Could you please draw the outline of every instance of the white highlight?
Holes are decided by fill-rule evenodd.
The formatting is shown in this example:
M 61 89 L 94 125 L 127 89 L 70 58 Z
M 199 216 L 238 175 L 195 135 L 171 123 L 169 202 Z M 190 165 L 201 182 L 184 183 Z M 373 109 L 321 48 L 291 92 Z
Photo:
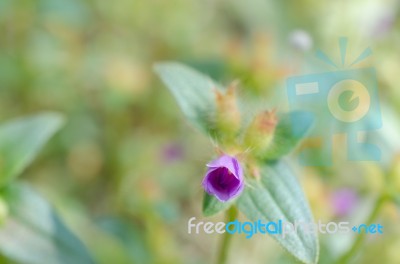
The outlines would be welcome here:
M 319 93 L 319 87 L 318 82 L 308 82 L 310 83 L 306 83 L 296 84 L 295 89 L 296 87 L 296 95 L 302 95 Z

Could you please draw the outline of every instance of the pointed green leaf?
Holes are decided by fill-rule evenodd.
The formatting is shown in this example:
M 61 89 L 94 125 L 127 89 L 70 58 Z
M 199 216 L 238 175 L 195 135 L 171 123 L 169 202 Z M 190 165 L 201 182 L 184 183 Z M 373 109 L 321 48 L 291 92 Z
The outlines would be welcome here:
M 202 131 L 214 137 L 215 135 L 215 126 L 214 124 L 216 107 L 215 100 L 215 89 L 221 89 L 218 84 L 214 83 L 210 78 L 188 67 L 178 63 L 172 62 L 157 63 L 154 68 L 156 73 L 157 73 L 165 84 L 173 94 L 185 116 L 193 125 Z
M 44 263 L 63 264 L 77 263 L 84 264 L 89 264 L 94 262 L 83 244 L 65 225 L 49 204 L 26 184 L 18 184 L 14 183 L 6 188 L 4 195 L 9 204 L 10 216 L 5 220 L 5 224 L 0 229 L 0 250 L 1 254 L 14 261 L 19 263 L 40 264 Z
M 222 202 L 218 200 L 215 196 L 209 195 L 208 193 L 204 192 L 203 203 L 203 215 L 206 216 L 211 216 L 216 214 L 227 209 L 232 205 L 233 201 L 226 202 Z
M 282 222 L 301 222 L 314 223 L 310 209 L 299 184 L 289 167 L 283 161 L 264 165 L 260 168 L 261 176 L 259 180 L 247 180 L 248 186 L 238 200 L 237 204 L 240 211 L 248 218 L 252 221 L 256 221 L 260 220 L 264 222 L 282 220 Z M 299 228 L 297 233 L 288 234 L 284 237 L 278 233 L 271 236 L 280 243 L 288 252 L 299 260 L 308 264 L 317 263 L 319 252 L 319 245 L 317 235 L 311 232 L 307 233 L 303 228 Z
M 279 118 L 278 124 L 276 128 L 274 138 L 269 150 L 262 156 L 267 160 L 274 160 L 278 159 L 283 156 L 290 153 L 307 134 L 313 125 L 314 119 L 313 115 L 310 113 L 302 111 L 296 111 L 290 113 L 281 115 Z
M 19 118 L 3 123 L 0 127 L 0 187 L 4 185 L 17 176 L 30 164 L 44 145 L 55 132 L 59 129 L 63 122 L 63 119 L 61 115 L 54 113 L 47 112 L 34 115 L 27 117 Z

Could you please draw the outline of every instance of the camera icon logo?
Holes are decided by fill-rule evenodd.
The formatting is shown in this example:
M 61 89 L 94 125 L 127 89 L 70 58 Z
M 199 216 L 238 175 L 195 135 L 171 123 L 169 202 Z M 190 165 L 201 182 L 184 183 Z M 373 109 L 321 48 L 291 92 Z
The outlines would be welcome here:
M 382 128 L 376 72 L 373 67 L 350 69 L 339 69 L 324 53 L 320 52 L 316 55 L 326 62 L 337 67 L 336 71 L 292 77 L 287 79 L 287 91 L 290 110 L 305 110 L 314 116 L 315 124 L 313 129 L 309 135 L 310 142 L 300 154 L 301 162 L 306 165 L 331 165 L 333 156 L 333 136 L 337 134 L 344 134 L 346 139 L 347 159 L 354 161 L 378 161 L 382 158 L 380 148 L 369 141 L 368 132 Z M 347 39 L 341 38 L 339 42 L 342 56 L 342 63 L 344 67 L 344 61 Z M 370 49 L 366 49 L 351 65 L 355 64 L 364 59 L 371 54 Z
M 337 120 L 344 122 L 350 123 L 355 122 L 359 120 L 365 116 L 368 112 L 370 107 L 370 98 L 368 90 L 361 82 L 354 80 L 344 80 L 337 83 L 333 86 L 329 92 L 328 97 L 328 106 L 331 113 Z M 364 102 L 364 104 L 360 104 L 359 101 Z

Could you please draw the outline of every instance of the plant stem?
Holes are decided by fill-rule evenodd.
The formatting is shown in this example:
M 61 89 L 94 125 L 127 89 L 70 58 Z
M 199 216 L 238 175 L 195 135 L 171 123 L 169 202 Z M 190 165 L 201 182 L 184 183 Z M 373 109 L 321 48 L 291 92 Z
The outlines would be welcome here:
M 220 243 L 219 252 L 218 250 L 217 264 L 223 264 L 227 263 L 227 261 L 228 251 L 231 240 L 232 235 L 227 232 L 225 232 Z M 238 212 L 235 206 L 231 206 L 230 209 L 227 210 L 226 215 L 226 223 L 233 221 L 237 218 Z
M 351 259 L 358 251 L 362 245 L 366 237 L 366 232 L 359 234 L 354 241 L 352 246 L 340 259 L 339 257 L 338 263 L 344 264 L 348 263 Z M 374 207 L 369 216 L 366 223 L 367 226 L 371 225 L 375 221 L 379 214 L 381 209 L 385 202 L 388 198 L 385 194 L 382 194 L 376 201 Z

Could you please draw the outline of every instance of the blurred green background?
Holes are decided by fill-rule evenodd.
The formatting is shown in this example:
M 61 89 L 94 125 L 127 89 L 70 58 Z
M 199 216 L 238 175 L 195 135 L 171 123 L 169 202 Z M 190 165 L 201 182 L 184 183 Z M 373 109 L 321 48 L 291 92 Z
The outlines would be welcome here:
M 68 122 L 21 177 L 32 184 L 52 203 L 99 263 L 209 263 L 214 260 L 219 237 L 215 235 L 187 235 L 187 220 L 193 216 L 205 220 L 201 215 L 202 188 L 201 184 L 206 162 L 212 157 L 214 150 L 209 140 L 186 124 L 173 98 L 152 71 L 152 66 L 156 61 L 171 60 L 183 62 L 209 75 L 223 84 L 239 78 L 241 91 L 263 101 L 267 107 L 278 107 L 278 111 L 287 111 L 285 80 L 288 76 L 333 70 L 315 59 L 314 53 L 319 47 L 333 58 L 339 58 L 337 39 L 343 35 L 349 38 L 349 57 L 354 58 L 368 46 L 375 54 L 364 63 L 377 69 L 384 126 L 379 133 L 386 159 L 379 163 L 351 163 L 342 158 L 339 150 L 334 166 L 329 168 L 297 167 L 303 187 L 311 205 L 316 220 L 332 221 L 364 219 L 374 199 L 384 186 L 385 177 L 392 177 L 400 193 L 400 146 L 399 130 L 400 104 L 400 26 L 398 1 L 328 1 L 306 0 L 299 1 L 237 0 L 205 1 L 181 0 L 116 1 L 74 0 L 0 0 L 0 121 L 44 110 L 53 110 L 65 115 Z M 383 210 L 378 222 L 385 224 L 385 234 L 368 239 L 356 263 L 400 263 L 400 213 L 395 204 L 388 203 Z M 233 242 L 229 263 L 294 263 L 270 237 L 260 236 L 248 240 L 238 235 Z M 346 250 L 353 237 L 321 235 L 321 263 L 332 263 L 330 258 Z M 222 217 L 218 216 L 209 219 L 215 221 Z

